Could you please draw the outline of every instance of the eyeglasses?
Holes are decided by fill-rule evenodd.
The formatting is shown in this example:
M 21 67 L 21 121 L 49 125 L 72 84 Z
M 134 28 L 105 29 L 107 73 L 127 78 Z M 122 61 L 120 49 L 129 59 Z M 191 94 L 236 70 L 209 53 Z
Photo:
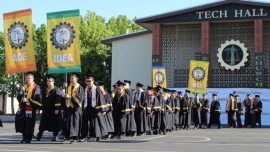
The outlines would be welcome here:
M 86 82 L 93 82 L 91 80 L 87 80 Z

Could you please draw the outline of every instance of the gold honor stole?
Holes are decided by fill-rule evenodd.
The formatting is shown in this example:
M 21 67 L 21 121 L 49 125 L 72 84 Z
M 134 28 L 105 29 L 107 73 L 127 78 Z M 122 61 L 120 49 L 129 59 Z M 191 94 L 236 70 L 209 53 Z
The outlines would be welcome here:
M 229 104 L 230 100 L 229 101 L 228 99 L 226 107 L 226 111 L 228 111 L 230 105 L 231 105 L 231 109 L 229 110 L 235 110 L 234 107 L 234 100 L 231 100 L 232 101 L 231 104 Z
M 67 92 L 70 97 L 74 97 L 75 102 L 80 106 L 78 107 L 81 107 L 81 103 L 80 102 L 76 96 L 76 94 L 78 91 L 80 85 L 79 84 L 78 82 L 74 87 L 72 91 L 72 86 L 71 84 L 68 88 L 68 92 Z M 71 98 L 70 98 L 66 100 L 66 105 L 71 106 L 71 108 L 74 108 L 74 106 L 72 102 L 71 103 Z
M 39 105 L 37 106 L 42 106 L 42 104 L 32 99 L 34 88 L 35 90 L 36 84 L 33 82 L 29 87 L 26 83 L 24 86 L 26 88 L 27 98 L 29 100 L 35 104 Z M 32 104 L 30 102 L 26 102 L 26 113 L 28 114 L 32 114 Z

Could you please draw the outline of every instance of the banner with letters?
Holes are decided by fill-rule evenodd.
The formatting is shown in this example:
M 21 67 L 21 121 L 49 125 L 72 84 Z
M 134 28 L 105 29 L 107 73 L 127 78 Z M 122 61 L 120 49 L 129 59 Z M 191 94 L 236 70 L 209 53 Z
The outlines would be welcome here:
M 190 70 L 189 75 L 188 88 L 191 92 L 196 93 L 206 93 L 208 77 L 208 72 L 209 62 L 205 61 L 202 61 L 190 60 Z
M 167 87 L 166 72 L 165 67 L 163 66 L 153 66 L 152 69 L 152 81 L 154 88 L 156 85 L 160 85 L 160 86 L 165 88 Z
M 3 14 L 4 24 L 4 28 L 5 50 L 6 70 L 6 74 L 18 73 L 23 72 L 32 71 L 36 71 L 35 53 L 34 50 L 33 46 L 32 27 L 32 10 L 30 9 L 25 9 L 27 10 L 22 10 Z
M 225 111 L 226 103 L 229 97 L 230 92 L 231 93 L 237 95 L 239 95 L 240 100 L 242 103 L 245 99 L 247 94 L 251 94 L 251 97 L 255 99 L 255 95 L 260 95 L 260 101 L 261 99 L 263 105 L 261 117 L 262 125 L 270 125 L 270 97 L 269 95 L 270 89 L 254 88 L 207 88 L 207 97 L 211 103 L 212 101 L 212 94 L 217 94 L 218 101 L 219 101 L 221 105 L 221 109 L 222 115 L 221 113 L 220 119 L 222 124 L 227 124 L 227 114 Z M 186 88 L 169 88 L 175 90 L 185 92 Z M 241 116 L 242 123 L 244 126 L 244 115 Z M 245 109 L 243 106 L 243 111 L 245 111 Z M 191 94 L 191 97 L 193 97 L 193 94 Z M 202 97 L 201 93 L 199 96 Z
M 47 55 L 48 69 L 48 73 L 52 74 L 53 73 L 62 73 L 77 72 L 81 72 L 80 50 L 79 33 L 80 18 L 80 14 L 79 10 L 70 10 L 68 11 L 63 11 L 59 12 L 47 13 Z

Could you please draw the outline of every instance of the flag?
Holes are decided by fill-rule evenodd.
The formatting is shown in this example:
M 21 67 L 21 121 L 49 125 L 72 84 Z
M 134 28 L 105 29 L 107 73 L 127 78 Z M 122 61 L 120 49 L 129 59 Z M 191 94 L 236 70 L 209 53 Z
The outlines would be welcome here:
M 80 50 L 79 33 L 80 18 L 80 14 L 79 10 L 70 10 L 68 11 L 63 11 L 59 12 L 47 13 L 47 55 L 48 69 L 48 73 L 52 74 L 53 73 L 62 73 L 77 72 L 81 72 Z
M 154 88 L 156 86 L 159 85 L 162 87 L 166 88 L 167 86 L 166 75 L 166 71 L 164 66 L 153 66 L 152 69 L 152 83 Z
M 190 60 L 190 69 L 189 76 L 188 89 L 193 93 L 198 93 L 205 94 L 207 90 L 208 72 L 209 64 L 210 63 L 206 61 L 202 61 Z
M 33 46 L 32 27 L 32 13 L 31 9 L 25 9 L 27 10 L 22 10 L 3 14 L 4 23 L 4 27 L 5 49 L 6 70 L 6 74 L 17 73 L 29 71 L 36 71 L 35 53 L 34 50 Z

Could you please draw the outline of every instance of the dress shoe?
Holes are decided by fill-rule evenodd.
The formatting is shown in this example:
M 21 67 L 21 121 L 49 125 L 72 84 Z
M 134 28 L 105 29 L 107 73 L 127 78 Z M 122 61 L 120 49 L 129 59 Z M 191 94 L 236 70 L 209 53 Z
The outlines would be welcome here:
M 85 138 L 81 139 L 77 142 L 87 142 L 87 139 Z
M 56 136 L 50 141 L 58 141 L 59 140 L 58 136 Z
M 71 143 L 70 140 L 65 139 L 63 142 L 60 143 L 64 144 L 70 144 Z
M 122 133 L 121 135 L 119 135 L 118 139 L 122 139 L 123 137 Z
M 217 129 L 221 129 L 221 127 L 217 127 Z
M 98 137 L 96 139 L 97 142 L 101 140 L 100 139 L 102 138 Z
M 26 143 L 31 143 L 31 140 L 26 140 L 25 144 Z
M 24 137 L 21 141 L 21 143 L 25 143 L 26 141 L 26 139 Z

